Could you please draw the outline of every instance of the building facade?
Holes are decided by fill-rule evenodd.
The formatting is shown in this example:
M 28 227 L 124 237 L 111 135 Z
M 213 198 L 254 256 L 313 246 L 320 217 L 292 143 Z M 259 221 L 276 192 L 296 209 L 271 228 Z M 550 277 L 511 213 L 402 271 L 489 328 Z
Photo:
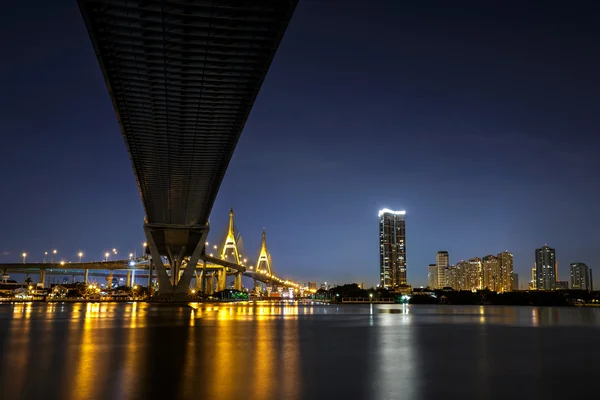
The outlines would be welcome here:
M 498 288 L 500 284 L 501 277 L 498 259 L 496 256 L 488 255 L 482 258 L 482 284 L 483 288 L 493 291 L 499 291 Z
M 497 255 L 499 264 L 500 282 L 497 292 L 506 292 L 516 290 L 518 290 L 518 283 L 515 287 L 514 276 L 514 259 L 512 254 L 507 251 L 505 251 Z
M 447 286 L 447 282 L 446 275 L 447 269 L 449 266 L 449 255 L 447 251 L 438 251 L 436 256 L 437 274 L 437 287 L 441 289 Z
M 457 269 L 455 265 L 450 265 L 446 270 L 446 286 L 456 290 L 457 285 L 458 287 L 457 280 Z
M 405 211 L 395 211 L 387 209 L 379 210 L 380 258 L 380 287 L 391 289 L 396 289 L 407 284 L 406 275 L 406 244 Z
M 517 273 L 513 273 L 513 286 L 512 290 L 520 290 L 519 283 L 519 275 Z
M 585 263 L 578 262 L 576 263 L 570 263 L 570 277 L 571 289 L 582 290 L 592 290 L 590 283 L 591 281 L 591 271 Z
M 557 267 L 555 250 L 546 245 L 535 250 L 535 273 L 536 277 L 535 281 L 537 290 L 556 290 L 556 265 Z
M 428 269 L 428 287 L 431 289 L 435 289 L 438 287 L 437 280 L 437 265 L 435 264 L 429 264 Z

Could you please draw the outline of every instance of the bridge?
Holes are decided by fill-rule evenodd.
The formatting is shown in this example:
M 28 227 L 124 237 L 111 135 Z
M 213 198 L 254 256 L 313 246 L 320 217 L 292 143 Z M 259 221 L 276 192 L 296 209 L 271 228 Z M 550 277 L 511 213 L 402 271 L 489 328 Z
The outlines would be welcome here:
M 229 214 L 229 221 L 226 235 L 220 243 L 214 246 L 217 253 L 201 254 L 195 268 L 190 268 L 191 264 L 187 262 L 184 268 L 192 270 L 196 283 L 194 293 L 209 295 L 227 289 L 227 276 L 234 276 L 233 288 L 242 291 L 242 274 L 254 280 L 254 290 L 259 293 L 266 292 L 268 297 L 273 292 L 277 291 L 282 295 L 284 290 L 292 291 L 292 295 L 303 295 L 307 288 L 297 282 L 277 276 L 274 271 L 270 254 L 267 247 L 266 238 L 266 232 L 263 228 L 260 248 L 255 264 L 242 256 L 239 245 L 241 236 L 235 226 L 233 208 Z M 3 280 L 8 279 L 8 273 L 16 273 L 39 274 L 39 283 L 42 287 L 46 286 L 47 274 L 60 275 L 83 276 L 83 283 L 88 283 L 90 275 L 105 277 L 107 282 L 107 287 L 111 287 L 114 276 L 126 276 L 125 286 L 134 286 L 135 276 L 147 278 L 147 284 L 149 288 L 153 286 L 154 275 L 153 266 L 157 264 L 150 255 L 143 257 L 109 261 L 41 263 L 14 263 L 0 264 L 0 271 L 3 275 Z M 161 260 L 162 265 L 166 268 L 173 283 L 174 271 L 170 263 Z M 185 269 L 179 272 L 180 277 L 185 273 Z
M 297 4 L 297 0 L 229 0 L 225 1 L 205 0 L 176 1 L 168 0 L 78 0 L 79 6 L 108 89 L 133 167 L 145 213 L 144 229 L 152 262 L 149 267 L 157 272 L 160 295 L 165 296 L 187 293 L 192 279 L 199 261 L 212 262 L 235 271 L 241 286 L 241 268 L 223 264 L 230 261 L 217 258 L 207 259 L 205 244 L 209 229 L 209 216 L 229 162 L 256 98 Z M 253 274 L 259 280 L 264 275 L 255 270 Z

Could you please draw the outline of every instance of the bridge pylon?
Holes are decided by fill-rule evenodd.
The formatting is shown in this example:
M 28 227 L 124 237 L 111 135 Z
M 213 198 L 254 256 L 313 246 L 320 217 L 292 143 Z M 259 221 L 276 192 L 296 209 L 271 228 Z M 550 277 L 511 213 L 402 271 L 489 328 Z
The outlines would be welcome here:
M 233 209 L 230 209 L 229 218 L 229 222 L 227 234 L 221 250 L 220 258 L 223 260 L 234 263 L 240 265 L 240 256 L 238 248 L 238 239 L 239 235 L 236 236 L 235 232 L 234 223 L 234 213 Z
M 256 271 L 269 274 L 273 274 L 271 259 L 270 253 L 268 252 L 266 242 L 266 232 L 263 228 L 261 243 L 261 247 L 258 259 L 256 265 Z

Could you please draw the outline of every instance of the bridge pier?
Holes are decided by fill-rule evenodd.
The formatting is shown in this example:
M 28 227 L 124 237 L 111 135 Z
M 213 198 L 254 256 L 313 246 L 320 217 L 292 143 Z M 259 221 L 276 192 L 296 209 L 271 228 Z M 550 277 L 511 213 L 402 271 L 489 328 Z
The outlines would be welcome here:
M 195 289 L 197 293 L 203 293 L 202 286 L 203 286 L 202 283 L 204 278 L 203 271 L 198 272 L 197 270 L 195 273 Z
M 208 231 L 208 225 L 200 226 L 158 225 L 153 225 L 146 222 L 144 226 L 148 244 L 159 282 L 159 294 L 168 296 L 188 293 L 191 280 L 193 276 L 198 262 L 204 250 L 205 242 Z M 166 267 L 162 260 L 161 255 L 166 253 L 171 271 L 171 276 L 168 275 Z M 183 262 L 190 252 L 192 250 L 182 275 L 180 277 L 180 272 Z M 161 244 L 160 250 L 156 242 Z
M 147 281 L 148 293 L 151 294 L 152 294 L 151 287 L 152 289 L 153 277 L 153 262 L 152 259 L 149 263 L 148 282 Z
M 133 285 L 129 284 L 131 283 L 131 270 L 127 270 L 127 274 L 125 286 L 127 286 L 131 287 Z
M 207 261 L 203 260 L 203 267 L 202 269 L 200 283 L 201 281 L 201 287 L 200 289 L 201 293 L 206 294 L 207 294 L 206 285 L 207 274 L 206 269 L 206 262 Z
M 237 272 L 235 275 L 234 282 L 234 289 L 240 291 L 242 291 L 242 274 L 241 272 Z
M 109 270 L 109 274 L 106 278 L 107 284 L 107 288 L 112 289 L 113 281 L 113 271 L 111 270 Z
M 214 271 L 213 273 L 207 276 L 207 283 L 206 292 L 204 292 L 208 295 L 212 295 L 214 292 Z
M 45 289 L 46 274 L 46 270 L 45 268 L 41 268 L 40 271 L 40 278 L 39 283 L 43 289 L 44 287 Z
M 227 276 L 226 271 L 224 266 L 223 268 L 219 269 L 218 278 L 217 283 L 218 287 L 217 291 L 222 291 L 226 289 L 227 287 Z
M 88 284 L 89 272 L 88 268 L 87 270 L 86 268 L 84 271 L 84 283 L 87 284 Z

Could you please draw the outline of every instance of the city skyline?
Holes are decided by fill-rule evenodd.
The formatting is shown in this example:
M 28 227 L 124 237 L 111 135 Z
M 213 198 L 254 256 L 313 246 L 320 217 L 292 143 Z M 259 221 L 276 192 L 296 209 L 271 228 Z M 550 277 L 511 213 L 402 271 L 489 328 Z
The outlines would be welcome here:
M 595 205 L 600 189 L 600 162 L 593 152 L 598 143 L 596 128 L 600 123 L 594 104 L 600 64 L 590 56 L 598 37 L 598 27 L 571 10 L 548 5 L 544 13 L 522 9 L 521 19 L 515 22 L 512 12 L 481 3 L 466 14 L 442 1 L 434 8 L 420 4 L 347 4 L 342 15 L 332 2 L 300 2 L 251 114 L 212 211 L 210 242 L 226 229 L 229 207 L 236 208 L 236 220 L 248 248 L 258 253 L 263 226 L 269 233 L 269 248 L 277 272 L 303 280 L 378 283 L 374 213 L 383 207 L 409 210 L 407 281 L 414 286 L 427 285 L 427 266 L 436 250 L 447 249 L 454 261 L 507 249 L 514 255 L 515 272 L 528 278 L 533 264 L 532 250 L 547 242 L 556 248 L 561 278 L 566 276 L 570 262 L 583 261 L 594 270 L 593 258 L 600 238 L 595 227 L 600 223 L 600 212 Z M 145 240 L 142 228 L 144 216 L 130 163 L 105 85 L 75 2 L 60 3 L 34 2 L 29 8 L 16 3 L 7 5 L 5 22 L 0 28 L 3 37 L 19 37 L 19 41 L 4 41 L 0 46 L 12 61 L 1 66 L 8 93 L 15 93 L 0 107 L 1 129 L 5 134 L 0 179 L 8 195 L 0 199 L 0 218 L 4 230 L 0 250 L 0 262 L 19 261 L 24 251 L 32 262 L 54 248 L 76 261 L 78 251 L 99 259 L 106 249 L 132 252 Z M 493 185 L 495 194 L 482 200 L 479 189 Z M 546 162 L 533 156 L 541 148 L 549 156 Z M 485 153 L 485 162 L 476 159 Z

